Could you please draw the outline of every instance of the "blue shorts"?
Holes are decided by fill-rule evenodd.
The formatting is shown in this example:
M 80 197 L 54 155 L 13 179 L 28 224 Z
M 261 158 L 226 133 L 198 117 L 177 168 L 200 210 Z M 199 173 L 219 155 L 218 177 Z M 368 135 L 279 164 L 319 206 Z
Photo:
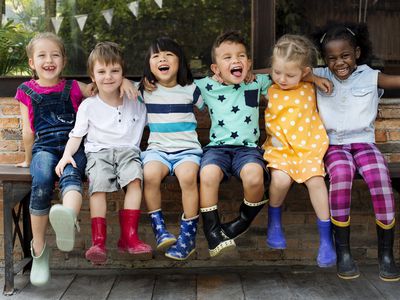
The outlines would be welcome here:
M 158 161 L 162 163 L 168 167 L 171 175 L 173 176 L 175 168 L 184 162 L 193 162 L 200 166 L 201 157 L 203 153 L 202 149 L 191 149 L 173 153 L 169 153 L 157 150 L 149 150 L 142 152 L 141 157 L 143 165 L 151 161 Z
M 224 181 L 232 175 L 240 179 L 240 173 L 242 169 L 246 164 L 251 163 L 256 163 L 260 165 L 265 172 L 264 178 L 269 181 L 269 175 L 263 155 L 264 151 L 260 148 L 256 148 L 243 146 L 214 146 L 210 147 L 206 147 L 203 149 L 204 153 L 201 162 L 201 168 L 211 164 L 216 165 L 221 168 L 224 175 Z

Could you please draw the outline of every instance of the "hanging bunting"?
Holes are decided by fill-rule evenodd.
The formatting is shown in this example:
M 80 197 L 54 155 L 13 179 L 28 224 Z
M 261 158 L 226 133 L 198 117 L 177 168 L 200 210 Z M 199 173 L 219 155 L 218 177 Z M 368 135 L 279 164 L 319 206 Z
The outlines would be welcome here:
M 113 14 L 114 9 L 112 7 L 111 9 L 105 10 L 102 11 L 102 13 L 105 19 L 109 26 L 111 26 L 112 22 Z
M 81 15 L 77 15 L 73 16 L 75 17 L 81 31 L 82 31 L 85 25 L 86 21 L 88 17 L 88 15 L 86 14 L 82 14 Z
M 133 1 L 128 4 L 128 6 L 133 15 L 136 17 L 138 16 L 139 2 L 137 1 Z
M 52 17 L 51 19 L 53 26 L 55 30 L 55 33 L 58 34 L 61 24 L 63 20 L 63 17 Z
M 158 8 L 162 8 L 163 2 L 163 0 L 155 0 L 156 4 L 160 7 Z

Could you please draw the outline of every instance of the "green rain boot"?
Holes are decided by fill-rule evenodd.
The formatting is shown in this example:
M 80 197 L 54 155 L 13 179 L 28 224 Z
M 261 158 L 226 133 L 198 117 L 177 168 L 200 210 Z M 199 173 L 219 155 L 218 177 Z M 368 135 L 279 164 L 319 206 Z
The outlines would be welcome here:
M 41 255 L 35 256 L 33 248 L 33 241 L 31 241 L 31 254 L 33 259 L 32 261 L 32 265 L 30 274 L 30 278 L 31 284 L 38 287 L 43 286 L 48 283 L 50 279 L 49 258 L 49 250 L 46 242 L 40 254 Z
M 64 206 L 59 204 L 56 204 L 51 207 L 49 215 L 49 219 L 52 226 L 55 232 L 56 236 L 56 241 L 58 249 L 65 252 L 73 251 L 75 240 L 75 228 L 79 229 L 77 222 L 77 218 L 75 213 L 73 209 Z

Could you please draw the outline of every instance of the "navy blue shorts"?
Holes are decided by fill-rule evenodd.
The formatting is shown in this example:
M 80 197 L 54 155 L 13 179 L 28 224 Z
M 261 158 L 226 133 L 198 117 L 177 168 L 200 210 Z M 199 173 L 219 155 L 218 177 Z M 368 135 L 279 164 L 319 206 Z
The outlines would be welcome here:
M 242 169 L 246 164 L 251 163 L 256 163 L 260 165 L 265 172 L 264 176 L 264 180 L 269 180 L 269 175 L 263 155 L 264 151 L 260 148 L 256 148 L 243 146 L 213 146 L 211 147 L 205 147 L 203 150 L 203 156 L 201 162 L 201 169 L 206 166 L 211 164 L 216 165 L 221 168 L 224 175 L 224 180 L 228 179 L 232 175 L 240 179 L 240 173 Z

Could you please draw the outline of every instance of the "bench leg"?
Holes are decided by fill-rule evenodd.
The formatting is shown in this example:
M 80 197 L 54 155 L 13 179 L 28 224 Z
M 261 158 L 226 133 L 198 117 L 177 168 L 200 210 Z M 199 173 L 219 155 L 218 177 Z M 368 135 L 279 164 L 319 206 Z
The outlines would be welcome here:
M 13 249 L 14 245 L 13 240 L 13 224 L 12 211 L 14 207 L 13 201 L 8 201 L 12 196 L 12 190 L 9 184 L 4 184 L 3 189 L 3 209 L 4 231 L 4 244 L 5 266 L 5 283 L 3 293 L 5 295 L 12 295 L 14 292 L 14 274 L 13 253 Z

